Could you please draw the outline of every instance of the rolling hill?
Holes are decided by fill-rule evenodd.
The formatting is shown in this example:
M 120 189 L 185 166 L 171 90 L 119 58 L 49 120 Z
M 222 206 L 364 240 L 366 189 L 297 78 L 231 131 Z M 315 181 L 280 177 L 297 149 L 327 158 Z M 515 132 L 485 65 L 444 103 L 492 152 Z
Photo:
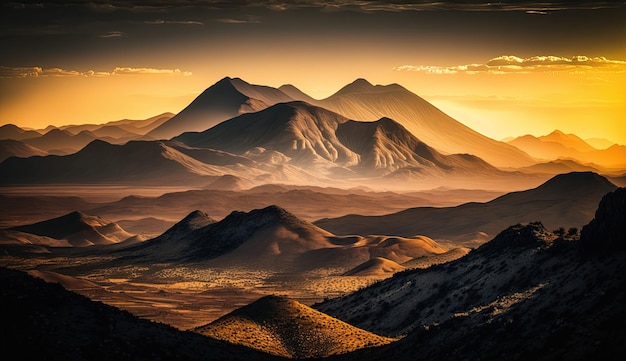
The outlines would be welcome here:
M 575 227 L 579 229 L 591 219 L 599 201 L 603 195 L 614 190 L 616 186 L 600 175 L 590 172 L 573 172 L 555 176 L 538 187 L 524 191 L 509 193 L 485 203 L 468 203 L 453 207 L 424 207 L 412 208 L 392 214 L 381 216 L 347 215 L 339 218 L 317 220 L 315 224 L 338 235 L 357 234 L 361 235 L 378 234 L 396 235 L 400 236 L 425 235 L 441 243 L 474 247 L 493 237 L 500 230 L 511 224 L 524 223 L 539 220 L 550 229 Z

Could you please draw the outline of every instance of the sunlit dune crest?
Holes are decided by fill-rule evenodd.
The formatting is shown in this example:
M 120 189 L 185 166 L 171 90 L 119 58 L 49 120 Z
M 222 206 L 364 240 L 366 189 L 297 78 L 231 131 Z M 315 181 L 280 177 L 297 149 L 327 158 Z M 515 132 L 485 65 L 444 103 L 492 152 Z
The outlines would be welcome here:
M 267 296 L 251 304 L 235 311 L 207 325 L 196 328 L 196 332 L 229 342 L 246 346 L 280 356 L 299 359 L 306 358 L 323 357 L 350 352 L 365 347 L 372 347 L 384 345 L 394 341 L 394 339 L 380 336 L 354 327 L 344 322 L 326 315 L 289 298 L 274 296 Z

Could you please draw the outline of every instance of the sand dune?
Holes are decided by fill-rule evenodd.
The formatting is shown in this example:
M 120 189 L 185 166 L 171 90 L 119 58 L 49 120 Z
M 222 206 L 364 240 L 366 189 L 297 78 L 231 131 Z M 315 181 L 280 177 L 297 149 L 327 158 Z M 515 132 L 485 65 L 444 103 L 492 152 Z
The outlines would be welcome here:
M 15 231 L 53 238 L 53 239 L 66 241 L 69 245 L 78 247 L 94 245 L 104 245 L 118 243 L 134 236 L 128 233 L 118 225 L 114 223 L 101 218 L 87 215 L 81 212 L 73 212 L 66 215 L 56 218 L 28 225 L 13 227 L 8 231 Z M 48 246 L 59 246 L 55 243 Z
M 195 332 L 235 344 L 242 345 L 276 355 L 291 358 L 302 359 L 323 357 L 350 352 L 362 348 L 384 345 L 394 341 L 394 339 L 379 336 L 357 328 L 312 309 L 294 300 L 285 297 L 273 296 L 266 296 L 251 304 L 238 309 L 207 325 L 196 328 Z

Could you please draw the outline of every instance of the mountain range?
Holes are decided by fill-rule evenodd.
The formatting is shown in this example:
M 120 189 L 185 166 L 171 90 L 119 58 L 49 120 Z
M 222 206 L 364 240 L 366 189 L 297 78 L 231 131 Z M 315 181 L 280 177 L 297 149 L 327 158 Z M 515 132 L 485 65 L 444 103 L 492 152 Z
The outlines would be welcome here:
M 530 135 L 522 136 L 509 141 L 507 143 L 515 146 L 533 157 L 540 159 L 552 160 L 559 159 L 569 159 L 588 164 L 590 166 L 613 168 L 623 168 L 626 164 L 626 146 L 614 144 L 605 149 L 596 149 L 574 134 L 565 134 L 559 131 L 555 131 L 547 135 L 538 137 Z
M 143 120 L 121 120 L 99 125 L 73 125 L 36 131 L 28 131 L 9 124 L 2 127 L 0 135 L 14 141 L 1 143 L 5 159 L 0 165 L 0 184 L 9 185 L 31 184 L 151 184 L 195 186 L 211 184 L 224 175 L 236 177 L 249 187 L 272 182 L 287 184 L 319 184 L 349 188 L 356 184 L 388 189 L 401 187 L 406 191 L 445 185 L 459 188 L 463 184 L 509 190 L 542 182 L 549 176 L 568 170 L 588 170 L 619 177 L 623 172 L 623 146 L 617 145 L 598 151 L 580 138 L 556 131 L 548 136 L 537 138 L 527 136 L 504 143 L 483 136 L 450 117 L 418 96 L 397 84 L 373 85 L 364 79 L 357 79 L 325 99 L 316 100 L 289 84 L 277 88 L 246 83 L 243 79 L 226 77 L 208 88 L 177 115 L 167 113 Z M 45 154 L 66 155 L 59 159 Z

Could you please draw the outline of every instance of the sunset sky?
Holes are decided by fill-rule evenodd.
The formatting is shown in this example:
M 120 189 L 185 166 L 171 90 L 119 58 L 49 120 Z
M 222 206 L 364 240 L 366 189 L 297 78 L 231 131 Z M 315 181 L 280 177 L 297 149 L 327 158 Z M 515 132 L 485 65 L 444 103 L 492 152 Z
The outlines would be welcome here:
M 527 134 L 543 135 L 557 129 L 586 138 L 601 137 L 626 145 L 626 3 L 595 1 L 436 2 L 426 1 L 270 1 L 151 1 L 28 1 L 4 2 L 0 7 L 0 124 L 12 123 L 22 127 L 43 128 L 49 125 L 100 123 L 127 118 L 144 119 L 167 111 L 178 113 L 203 90 L 225 76 L 239 77 L 250 83 L 274 86 L 290 83 L 317 99 L 326 97 L 357 78 L 365 78 L 375 84 L 398 83 L 479 132 L 496 139 Z

